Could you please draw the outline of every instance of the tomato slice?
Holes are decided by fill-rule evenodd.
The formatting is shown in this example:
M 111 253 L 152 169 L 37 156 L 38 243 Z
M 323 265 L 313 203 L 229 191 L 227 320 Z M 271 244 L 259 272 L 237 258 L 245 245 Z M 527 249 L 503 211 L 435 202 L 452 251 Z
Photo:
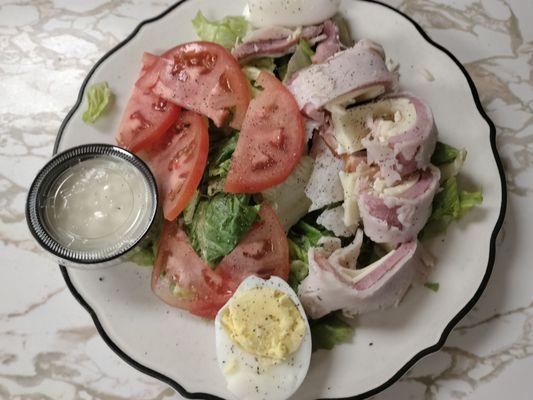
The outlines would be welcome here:
M 270 73 L 263 71 L 256 82 L 265 89 L 257 97 L 252 100 L 244 120 L 237 146 L 232 158 L 231 168 L 226 179 L 224 190 L 233 193 L 256 193 L 283 182 L 291 173 L 298 163 L 302 154 L 305 143 L 305 131 L 303 119 L 300 113 L 299 108 L 291 93 Z
M 206 116 L 213 120 L 218 127 L 222 126 L 229 115 L 233 114 L 230 126 L 236 129 L 240 129 L 250 100 L 250 94 L 247 81 L 236 59 L 222 46 L 209 42 L 189 42 L 175 47 L 165 52 L 151 68 L 136 83 L 137 87 L 144 91 L 150 90 L 155 94 L 178 105 Z
M 288 242 L 282 225 L 275 211 L 268 204 L 262 203 L 259 214 L 260 220 L 254 224 L 250 230 L 243 238 L 235 249 L 222 260 L 216 270 L 223 278 L 233 282 L 236 290 L 241 281 L 250 275 L 256 275 L 264 279 L 268 279 L 271 275 L 275 275 L 287 280 L 289 273 L 289 255 Z
M 196 315 L 212 319 L 229 298 L 232 293 L 227 284 L 215 271 L 211 270 L 196 253 L 190 244 L 186 234 L 175 222 L 166 222 L 162 232 L 157 256 L 152 274 L 151 284 L 152 290 L 161 300 L 174 307 L 185 309 Z
M 133 152 L 137 152 L 146 148 L 162 136 L 179 117 L 180 108 L 149 91 L 144 91 L 135 86 L 124 112 L 116 139 L 119 146 L 127 149 Z M 143 68 L 140 74 L 142 76 L 157 63 L 158 57 L 147 53 L 143 57 Z
M 224 258 L 214 271 L 199 257 L 191 246 L 185 232 L 174 222 L 167 222 L 164 227 L 152 276 L 152 291 L 168 305 L 188 310 L 193 314 L 206 318 L 214 318 L 219 310 L 227 301 L 246 277 L 254 274 L 266 279 L 273 275 L 277 275 L 284 279 L 288 279 L 289 269 L 289 258 L 288 243 L 281 224 L 275 212 L 267 205 L 263 204 L 259 213 L 260 220 L 256 222 L 234 250 Z
M 178 121 L 168 129 L 165 135 L 148 150 L 148 161 L 157 182 L 162 203 L 164 218 L 170 221 L 176 219 L 180 213 L 184 210 L 200 182 L 207 162 L 209 143 L 208 128 L 205 120 L 199 115 L 190 111 L 184 111 Z

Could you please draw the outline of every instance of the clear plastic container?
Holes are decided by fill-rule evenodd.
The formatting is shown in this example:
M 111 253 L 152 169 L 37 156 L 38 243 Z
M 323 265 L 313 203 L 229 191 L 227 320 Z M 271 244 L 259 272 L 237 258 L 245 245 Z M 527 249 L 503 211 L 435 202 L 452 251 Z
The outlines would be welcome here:
M 149 169 L 143 161 L 133 154 L 121 148 L 105 144 L 91 144 L 72 148 L 56 156 L 39 172 L 29 191 L 26 207 L 26 215 L 29 229 L 39 244 L 56 258 L 60 264 L 73 267 L 90 268 L 111 266 L 132 249 L 145 237 L 156 217 L 158 201 L 156 182 Z

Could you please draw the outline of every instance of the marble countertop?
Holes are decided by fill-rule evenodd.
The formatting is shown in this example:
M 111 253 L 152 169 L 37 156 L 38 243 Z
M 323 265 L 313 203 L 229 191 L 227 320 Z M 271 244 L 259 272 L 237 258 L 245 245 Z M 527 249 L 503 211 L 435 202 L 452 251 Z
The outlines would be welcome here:
M 2 269 L 0 283 L 0 399 L 129 399 L 181 399 L 179 395 L 162 383 L 140 373 L 120 360 L 104 343 L 97 333 L 89 316 L 70 294 L 56 265 L 37 247 L 26 228 L 24 209 L 26 192 L 36 172 L 49 159 L 58 128 L 76 98 L 81 83 L 91 66 L 108 50 L 132 31 L 139 21 L 158 13 L 171 4 L 173 0 L 0 0 L 0 257 Z M 477 305 L 452 333 L 442 351 L 422 359 L 405 377 L 375 399 L 530 399 L 533 388 L 533 247 L 531 241 L 533 229 L 533 104 L 533 7 L 529 0 L 388 0 L 389 4 L 396 6 L 419 22 L 435 40 L 453 52 L 464 64 L 476 83 L 485 108 L 498 129 L 498 145 L 506 168 L 509 188 L 509 204 L 506 221 L 499 238 L 496 262 L 492 278 L 485 293 Z

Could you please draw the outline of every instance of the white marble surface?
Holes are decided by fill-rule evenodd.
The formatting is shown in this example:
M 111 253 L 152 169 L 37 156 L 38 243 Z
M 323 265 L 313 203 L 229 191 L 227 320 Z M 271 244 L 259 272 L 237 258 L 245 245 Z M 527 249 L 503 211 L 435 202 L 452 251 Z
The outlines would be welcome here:
M 1 266 L 0 291 L 0 399 L 180 399 L 171 388 L 138 372 L 120 360 L 100 339 L 88 315 L 68 292 L 57 267 L 39 250 L 27 231 L 24 216 L 25 194 L 34 175 L 50 156 L 59 125 L 75 101 L 80 84 L 88 71 L 101 55 L 126 36 L 141 20 L 156 14 L 171 4 L 171 0 L 148 1 L 138 0 L 0 0 L 0 254 Z M 507 171 L 509 187 L 509 204 L 507 218 L 498 242 L 498 253 L 493 276 L 485 293 L 475 308 L 452 333 L 443 350 L 422 360 L 402 379 L 375 399 L 531 399 L 533 388 L 533 245 L 533 214 L 529 206 L 533 199 L 533 3 L 529 0 L 388 0 L 420 23 L 434 39 L 456 54 L 474 78 L 486 109 L 498 128 L 498 143 Z

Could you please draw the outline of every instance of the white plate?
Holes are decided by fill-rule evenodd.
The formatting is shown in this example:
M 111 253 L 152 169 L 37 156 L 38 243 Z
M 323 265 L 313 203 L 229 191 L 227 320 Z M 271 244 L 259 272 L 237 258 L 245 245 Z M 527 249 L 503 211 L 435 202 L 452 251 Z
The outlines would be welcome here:
M 465 180 L 483 188 L 484 202 L 458 224 L 454 224 L 446 236 L 431 243 L 430 250 L 439 260 L 429 280 L 441 283 L 437 294 L 420 286 L 410 290 L 400 307 L 358 318 L 354 339 L 331 350 L 314 353 L 309 374 L 294 399 L 354 397 L 361 398 L 378 392 L 396 380 L 421 357 L 440 348 L 452 328 L 472 307 L 486 285 L 494 259 L 494 241 L 502 222 L 505 205 L 504 177 L 494 144 L 495 130 L 482 109 L 471 79 L 452 55 L 431 41 L 415 23 L 391 8 L 374 2 L 344 0 L 341 9 L 349 21 L 354 38 L 369 38 L 382 44 L 388 56 L 400 65 L 402 87 L 424 98 L 433 109 L 441 140 L 459 147 L 466 147 L 469 154 L 464 170 Z M 124 264 L 111 269 L 96 271 L 62 270 L 67 283 L 75 296 L 91 314 L 102 337 L 120 356 L 135 367 L 170 384 L 184 396 L 198 398 L 232 398 L 216 365 L 213 324 L 163 304 L 150 291 L 150 269 Z M 61 128 L 56 145 L 56 151 L 85 143 L 100 142 L 111 143 L 138 72 L 143 51 L 158 53 L 179 43 L 196 39 L 190 22 L 200 9 L 211 19 L 242 12 L 244 0 L 225 1 L 222 8 L 220 0 L 187 0 L 177 4 L 161 15 L 141 24 L 133 34 L 99 61 L 82 86 L 80 100 L 87 85 L 107 80 L 116 96 L 115 108 L 93 126 L 84 125 L 81 117 L 85 104 L 79 100 Z M 426 79 L 423 70 L 429 71 L 435 81 Z

